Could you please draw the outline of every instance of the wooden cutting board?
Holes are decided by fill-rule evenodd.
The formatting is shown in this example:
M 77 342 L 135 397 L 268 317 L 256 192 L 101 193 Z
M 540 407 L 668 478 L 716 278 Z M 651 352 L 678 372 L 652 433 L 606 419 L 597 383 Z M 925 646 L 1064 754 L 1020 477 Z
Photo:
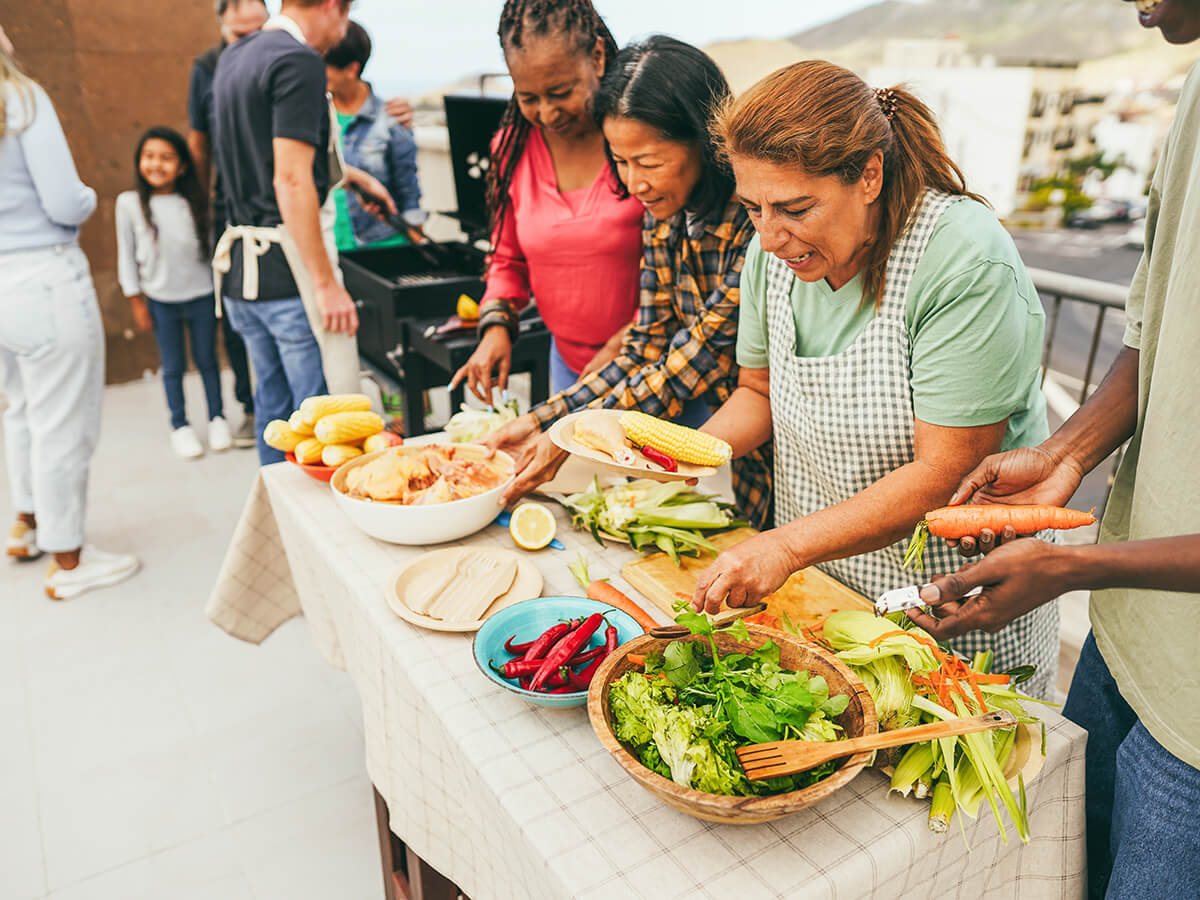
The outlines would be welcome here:
M 837 610 L 848 609 L 861 609 L 873 612 L 873 606 L 861 595 L 814 566 L 793 574 L 780 590 L 766 598 L 768 614 L 781 619 L 784 611 L 797 627 L 810 624 Z M 626 563 L 621 573 L 625 581 L 666 612 L 674 615 L 673 604 L 684 597 L 690 598 L 695 590 L 700 572 L 713 562 L 713 556 L 681 557 L 681 566 L 677 566 L 662 552 Z M 747 528 L 721 533 L 713 538 L 713 543 L 723 550 L 758 534 L 754 529 Z

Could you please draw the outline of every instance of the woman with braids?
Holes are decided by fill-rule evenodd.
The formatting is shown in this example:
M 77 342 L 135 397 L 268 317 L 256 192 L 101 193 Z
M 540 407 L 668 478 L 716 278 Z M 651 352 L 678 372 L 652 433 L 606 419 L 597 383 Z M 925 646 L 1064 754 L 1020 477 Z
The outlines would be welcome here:
M 704 428 L 730 442 L 737 457 L 773 438 L 775 528 L 724 552 L 701 576 L 692 602 L 698 609 L 749 605 L 775 590 L 791 573 L 815 564 L 868 597 L 911 582 L 914 574 L 901 568 L 905 539 L 928 510 L 946 505 L 963 476 L 996 450 L 1038 444 L 1048 433 L 1038 375 L 1044 318 L 1038 295 L 1009 236 L 981 199 L 967 190 L 960 170 L 947 155 L 931 112 L 915 96 L 900 88 L 873 90 L 851 72 L 824 61 L 805 61 L 780 70 L 755 85 L 718 114 L 713 131 L 733 167 L 737 192 L 758 234 L 746 255 L 737 346 L 740 385 Z M 992 647 L 997 670 L 1029 662 L 1039 669 L 1028 690 L 1045 697 L 1056 683 L 1058 611 L 1048 604 L 993 635 L 971 631 L 953 644 L 964 655 Z M 927 563 L 936 573 L 957 569 L 953 553 L 944 543 L 928 549 Z
M 567 456 L 542 431 L 563 415 L 584 407 L 631 408 L 699 427 L 738 385 L 735 352 L 742 266 L 754 229 L 736 195 L 728 163 L 717 158 L 707 125 L 711 114 L 730 94 L 720 69 L 702 51 L 668 37 L 656 36 L 622 50 L 601 83 L 594 108 L 604 134 L 611 164 L 626 191 L 645 207 L 639 312 L 615 359 L 492 435 L 485 443 L 517 453 L 519 474 L 504 499 L 509 501 L 551 478 Z M 757 448 L 734 463 L 734 489 L 740 508 L 758 525 L 769 518 L 769 448 Z
M 551 390 L 559 391 L 574 383 L 581 373 L 597 371 L 614 358 L 637 307 L 642 205 L 631 197 L 618 195 L 619 184 L 606 162 L 603 137 L 592 113 L 599 81 L 615 60 L 617 45 L 589 0 L 506 0 L 498 32 L 515 88 L 493 146 L 487 182 L 493 245 L 479 325 L 480 345 L 465 366 L 454 375 L 452 387 L 465 378 L 472 392 L 490 404 L 493 384 L 505 389 L 519 312 L 535 296 L 540 314 L 553 336 L 550 363 Z

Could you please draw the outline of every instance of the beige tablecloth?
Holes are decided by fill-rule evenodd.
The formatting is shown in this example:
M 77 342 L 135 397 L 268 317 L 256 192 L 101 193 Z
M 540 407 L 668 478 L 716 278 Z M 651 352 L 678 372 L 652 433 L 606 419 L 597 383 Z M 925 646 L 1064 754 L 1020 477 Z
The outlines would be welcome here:
M 927 829 L 927 804 L 886 794 L 884 777 L 870 770 L 820 805 L 774 823 L 750 827 L 713 826 L 669 809 L 631 780 L 595 739 L 584 709 L 553 710 L 534 707 L 487 682 L 474 667 L 468 635 L 439 634 L 416 628 L 394 616 L 385 601 L 391 572 L 423 550 L 382 544 L 360 533 L 337 509 L 327 487 L 284 462 L 262 470 L 247 503 L 210 601 L 208 616 L 235 637 L 258 643 L 286 619 L 302 611 L 326 660 L 350 673 L 362 701 L 368 775 L 389 804 L 392 830 L 472 898 L 713 898 L 994 897 L 1077 897 L 1082 894 L 1084 862 L 1084 732 L 1051 711 L 1045 713 L 1048 730 L 1046 767 L 1027 790 L 1033 840 L 1024 848 L 1011 832 L 1005 845 L 986 806 L 977 822 L 966 820 L 965 843 L 957 825 L 940 838 Z M 560 535 L 568 551 L 544 550 L 531 556 L 545 575 L 545 594 L 577 592 L 566 567 L 580 548 L 594 562 L 591 573 L 626 589 L 618 570 L 633 552 L 612 546 L 602 550 L 586 535 L 570 531 L 560 509 Z M 505 531 L 492 525 L 466 542 L 513 547 Z

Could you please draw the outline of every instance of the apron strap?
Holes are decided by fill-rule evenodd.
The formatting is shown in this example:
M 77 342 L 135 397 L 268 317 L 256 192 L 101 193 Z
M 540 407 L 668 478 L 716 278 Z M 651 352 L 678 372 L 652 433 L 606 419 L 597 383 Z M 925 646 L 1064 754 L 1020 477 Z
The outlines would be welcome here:
M 266 253 L 272 244 L 280 242 L 279 227 L 264 227 L 241 225 L 227 225 L 214 250 L 212 265 L 214 276 L 214 291 L 218 310 L 220 310 L 223 278 L 230 271 L 232 263 L 232 248 L 239 239 L 243 242 L 243 272 L 242 297 L 246 300 L 257 300 L 259 295 L 259 272 L 258 259 Z

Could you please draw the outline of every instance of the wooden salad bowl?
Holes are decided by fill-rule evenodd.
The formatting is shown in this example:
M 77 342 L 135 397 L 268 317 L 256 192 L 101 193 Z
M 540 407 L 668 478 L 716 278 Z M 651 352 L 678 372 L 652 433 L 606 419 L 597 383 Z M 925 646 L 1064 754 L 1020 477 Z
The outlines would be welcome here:
M 628 655 L 661 652 L 672 640 L 642 635 L 620 646 L 597 670 L 588 693 L 588 712 L 593 729 L 603 745 L 634 780 L 670 806 L 699 819 L 724 824 L 754 824 L 774 820 L 816 804 L 850 782 L 868 763 L 872 754 L 866 751 L 839 761 L 837 769 L 827 778 L 801 790 L 768 796 L 748 797 L 719 795 L 684 787 L 646 768 L 614 735 L 609 698 L 610 685 L 634 667 Z M 841 662 L 820 647 L 790 635 L 748 625 L 750 640 L 742 643 L 727 632 L 717 631 L 714 639 L 720 652 L 752 651 L 772 639 L 780 646 L 780 666 L 794 671 L 803 670 L 825 678 L 831 694 L 845 693 L 851 698 L 846 709 L 836 720 L 849 738 L 877 733 L 878 726 L 874 704 L 862 682 Z M 676 640 L 708 640 L 699 636 L 691 635 Z

